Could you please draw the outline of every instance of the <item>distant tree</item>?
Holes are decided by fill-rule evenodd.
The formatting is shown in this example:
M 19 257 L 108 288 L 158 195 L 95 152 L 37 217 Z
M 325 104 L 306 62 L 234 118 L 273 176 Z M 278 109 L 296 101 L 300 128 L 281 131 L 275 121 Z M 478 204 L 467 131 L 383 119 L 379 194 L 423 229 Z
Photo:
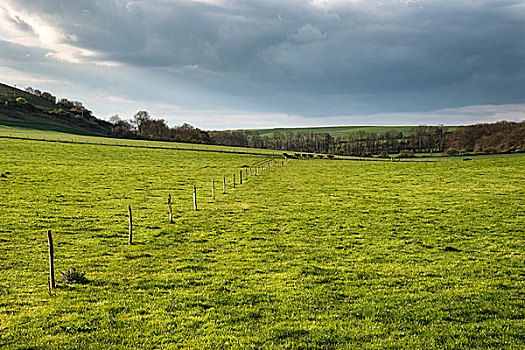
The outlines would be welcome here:
M 458 154 L 458 150 L 455 148 L 449 148 L 445 150 L 442 154 L 444 156 L 453 156 Z
M 111 116 L 110 115 L 109 122 L 116 125 L 117 124 L 122 120 L 118 114 L 115 114 Z
M 518 152 L 525 151 L 525 121 L 519 122 L 513 122 L 501 121 L 490 124 L 480 124 L 461 127 L 448 135 L 446 143 L 447 148 L 456 149 L 461 152 L 491 153 L 508 152 Z
M 189 142 L 202 143 L 211 143 L 212 139 L 208 133 L 187 123 L 185 123 L 180 126 L 175 127 L 170 129 L 170 138 L 177 141 Z
M 57 102 L 57 104 L 66 108 L 69 109 L 73 108 L 74 106 L 73 102 L 68 100 L 69 99 L 63 98 Z
M 35 90 L 31 87 L 30 86 L 26 88 L 25 87 L 25 91 L 29 93 L 34 95 L 35 94 Z
M 117 137 L 128 137 L 132 136 L 132 131 L 133 127 L 130 123 L 126 121 L 121 119 L 118 114 L 117 114 L 110 116 L 109 121 L 112 125 L 111 130 L 113 135 Z
M 401 150 L 399 154 L 396 158 L 411 158 L 415 157 L 414 151 L 412 150 Z
M 141 136 L 143 132 L 142 128 L 145 122 L 151 119 L 151 117 L 147 111 L 138 111 L 133 117 L 131 120 L 131 123 L 134 127 L 136 131 Z
M 149 118 L 151 119 L 144 120 L 141 125 L 141 135 L 153 139 L 168 139 L 170 135 L 170 131 L 168 126 L 163 119 L 153 119 Z
M 42 92 L 40 96 L 45 99 L 53 103 L 56 103 L 56 97 L 51 94 L 52 93 L 46 92 Z

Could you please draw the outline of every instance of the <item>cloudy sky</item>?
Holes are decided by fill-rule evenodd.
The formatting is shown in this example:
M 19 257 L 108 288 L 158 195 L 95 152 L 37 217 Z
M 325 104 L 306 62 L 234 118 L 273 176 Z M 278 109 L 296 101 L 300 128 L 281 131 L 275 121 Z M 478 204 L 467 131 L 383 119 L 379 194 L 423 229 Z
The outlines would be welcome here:
M 0 81 L 23 88 L 29 86 L 52 92 L 58 96 L 81 101 L 103 119 L 117 113 L 126 120 L 139 110 L 145 110 L 174 126 L 186 122 L 206 129 L 333 125 L 378 125 L 461 124 L 502 120 L 525 120 L 525 0 L 165 0 L 1 0 L 0 5 Z

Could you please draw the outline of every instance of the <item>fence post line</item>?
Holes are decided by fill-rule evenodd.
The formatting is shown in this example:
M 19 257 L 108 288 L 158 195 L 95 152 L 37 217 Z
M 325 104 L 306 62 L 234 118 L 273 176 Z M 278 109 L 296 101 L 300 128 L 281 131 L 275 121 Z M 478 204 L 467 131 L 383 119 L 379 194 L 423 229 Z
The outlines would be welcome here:
M 129 223 L 129 237 L 128 244 L 131 245 L 132 245 L 132 212 L 131 207 L 132 206 L 128 205 L 128 209 Z
M 212 180 L 212 199 L 215 200 L 215 182 L 216 181 Z
M 169 214 L 169 218 L 171 224 L 173 221 L 172 209 L 171 200 L 171 196 L 172 195 L 168 194 L 168 202 Z
M 241 173 L 243 173 L 241 169 L 240 171 L 240 176 L 239 177 L 240 185 L 242 185 L 243 178 L 243 174 Z
M 51 293 L 51 289 L 55 288 L 54 266 L 54 255 L 53 242 L 51 232 L 51 230 L 48 230 L 47 233 L 48 242 L 49 246 L 49 266 L 50 270 L 49 271 L 50 274 L 49 279 L 49 290 Z
M 233 175 L 233 188 L 235 188 L 235 172 Z
M 193 196 L 194 210 L 196 211 L 198 210 L 197 205 L 197 196 L 196 187 L 197 186 L 193 185 Z
M 248 168 L 245 168 L 245 178 L 247 181 L 248 177 Z
M 227 193 L 226 192 L 226 183 L 225 176 L 223 176 L 223 194 Z

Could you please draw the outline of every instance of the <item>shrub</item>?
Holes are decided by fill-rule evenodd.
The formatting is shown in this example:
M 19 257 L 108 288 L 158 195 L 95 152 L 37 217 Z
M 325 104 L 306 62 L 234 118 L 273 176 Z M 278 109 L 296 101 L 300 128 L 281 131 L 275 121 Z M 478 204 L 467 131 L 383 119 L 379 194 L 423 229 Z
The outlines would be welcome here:
M 453 156 L 458 154 L 458 150 L 455 148 L 448 148 L 448 149 L 444 151 L 442 155 L 445 156 Z
M 22 97 L 18 97 L 17 99 L 16 97 L 16 102 L 20 104 L 27 104 L 27 100 L 26 99 Z
M 60 280 L 65 283 L 68 284 L 72 284 L 76 283 L 81 284 L 85 284 L 89 282 L 89 280 L 85 277 L 85 273 L 80 271 L 78 271 L 73 267 L 66 270 L 60 272 Z
M 401 150 L 397 158 L 414 158 L 415 156 L 414 151 L 412 150 Z
M 377 156 L 380 158 L 389 158 L 389 156 L 387 152 L 385 151 L 381 151 L 379 155 Z

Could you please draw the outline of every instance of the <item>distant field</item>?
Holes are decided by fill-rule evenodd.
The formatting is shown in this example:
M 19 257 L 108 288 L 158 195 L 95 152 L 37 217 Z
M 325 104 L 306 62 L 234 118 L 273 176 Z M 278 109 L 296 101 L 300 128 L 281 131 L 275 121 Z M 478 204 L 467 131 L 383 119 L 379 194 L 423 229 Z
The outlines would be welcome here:
M 343 136 L 360 131 L 364 131 L 372 133 L 383 133 L 389 131 L 393 131 L 406 133 L 410 133 L 412 129 L 417 126 L 338 126 L 336 127 L 318 127 L 296 128 L 284 128 L 262 129 L 255 129 L 250 131 L 255 131 L 264 136 L 272 136 L 276 132 L 286 133 L 289 132 L 296 133 L 301 132 L 324 133 L 328 133 L 334 136 Z M 457 126 L 444 126 L 450 131 L 457 129 Z
M 207 348 L 212 349 L 387 349 L 525 349 L 525 240 L 525 157 L 450 162 L 410 163 L 295 160 L 252 177 L 232 189 L 232 174 L 271 159 L 268 155 L 237 154 L 174 149 L 49 142 L 1 138 L 0 197 L 0 348 L 11 349 L 151 349 Z M 47 289 L 47 232 L 53 230 L 57 273 L 73 266 L 86 273 L 89 283 L 81 285 L 58 282 L 58 289 L 49 296 Z M 134 246 L 127 245 L 127 204 L 133 207 L 135 227 Z M 227 175 L 227 193 L 218 185 L 216 201 L 211 199 L 211 180 L 220 182 Z M 166 203 L 168 193 L 172 194 L 175 220 L 169 224 Z M 197 185 L 199 211 L 193 211 L 192 186 Z
M 52 131 L 14 127 L 0 125 L 0 137 L 27 139 L 64 142 L 73 143 L 80 143 L 115 146 L 138 147 L 168 149 L 174 149 L 197 150 L 236 153 L 243 153 L 282 156 L 282 151 L 267 150 L 238 147 L 221 146 L 201 144 L 156 141 L 121 139 L 114 138 L 89 136 Z
M 75 143 L 129 147 L 189 150 L 196 150 L 220 152 L 250 154 L 257 154 L 277 157 L 281 157 L 284 151 L 280 150 L 256 149 L 252 148 L 236 147 L 213 145 L 155 141 L 122 139 L 103 137 L 98 137 L 66 133 L 62 132 L 23 128 L 0 125 L 0 138 L 13 138 L 33 140 L 41 140 L 54 142 Z M 486 159 L 516 157 L 525 157 L 525 153 L 491 154 L 468 156 L 463 155 L 459 156 L 449 156 L 445 157 L 438 154 L 424 153 L 426 154 L 417 154 L 417 158 L 397 159 L 396 161 L 410 162 L 417 161 L 442 161 L 472 159 Z M 336 156 L 336 159 L 351 160 L 365 160 L 388 161 L 387 159 L 374 158 L 376 159 L 351 156 Z M 297 152 L 290 151 L 293 154 Z M 396 156 L 395 153 L 390 156 Z

